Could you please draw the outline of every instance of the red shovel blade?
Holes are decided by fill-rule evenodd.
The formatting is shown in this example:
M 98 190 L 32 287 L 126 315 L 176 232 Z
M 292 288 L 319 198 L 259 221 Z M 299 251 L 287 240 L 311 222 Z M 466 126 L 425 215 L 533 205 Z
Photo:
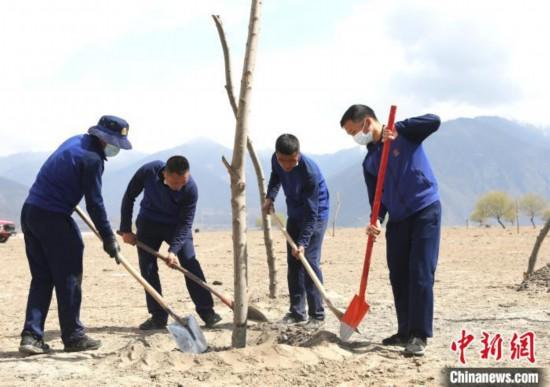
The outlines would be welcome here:
M 369 306 L 365 300 L 357 295 L 354 296 L 344 315 L 341 320 L 340 333 L 340 338 L 346 342 L 357 329 L 359 325 L 368 311 L 369 310 Z

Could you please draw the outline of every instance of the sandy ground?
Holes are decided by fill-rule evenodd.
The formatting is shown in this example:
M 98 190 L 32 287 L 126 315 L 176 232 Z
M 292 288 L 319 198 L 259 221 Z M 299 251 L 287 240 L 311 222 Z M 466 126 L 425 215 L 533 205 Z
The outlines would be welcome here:
M 443 233 L 441 253 L 436 278 L 435 337 L 430 340 L 427 354 L 422 358 L 404 358 L 399 348 L 381 347 L 380 340 L 397 331 L 383 243 L 376 243 L 368 292 L 371 309 L 360 328 L 363 335 L 353 335 L 351 343 L 343 343 L 337 338 L 339 322 L 329 311 L 326 325 L 318 332 L 309 332 L 299 327 L 285 327 L 280 324 L 249 324 L 247 349 L 231 349 L 232 311 L 218 301 L 215 308 L 224 317 L 217 329 L 203 330 L 211 347 L 207 354 L 195 355 L 179 352 L 168 332 L 143 333 L 135 328 L 147 317 L 143 292 L 138 283 L 103 253 L 100 245 L 91 234 L 85 235 L 86 242 L 82 318 L 92 337 L 101 339 L 104 345 L 97 351 L 72 354 L 62 352 L 55 299 L 46 323 L 46 339 L 54 350 L 53 354 L 24 358 L 17 352 L 30 278 L 21 235 L 0 246 L 0 271 L 2 311 L 0 321 L 0 385 L 83 386 L 119 385 L 124 386 L 266 385 L 281 386 L 440 385 L 442 368 L 460 366 L 458 355 L 450 349 L 451 343 L 459 338 L 462 329 L 475 336 L 475 340 L 465 351 L 467 366 L 536 367 L 550 368 L 550 292 L 543 280 L 521 292 L 517 290 L 538 230 L 523 228 L 518 235 L 515 230 L 446 228 Z M 358 289 L 364 251 L 365 240 L 362 229 L 338 229 L 336 237 L 326 236 L 322 263 L 326 286 L 335 304 L 344 311 Z M 275 229 L 279 290 L 277 299 L 268 298 L 267 268 L 261 234 L 257 230 L 249 233 L 249 276 L 251 301 L 275 322 L 287 311 L 286 265 L 283 238 Z M 216 288 L 229 295 L 233 294 L 231 239 L 230 231 L 197 233 L 195 239 L 197 252 L 208 280 L 222 282 Z M 176 312 L 183 315 L 195 312 L 179 273 L 162 266 L 161 275 L 166 299 Z M 509 342 L 515 332 L 522 334 L 528 331 L 535 332 L 536 363 L 532 365 L 525 359 L 511 360 Z M 501 334 L 504 340 L 502 360 L 482 359 L 480 355 L 482 331 Z M 540 252 L 537 270 L 550 263 L 550 241 L 546 241 Z M 137 266 L 136 254 L 132 247 L 124 246 L 124 255 Z

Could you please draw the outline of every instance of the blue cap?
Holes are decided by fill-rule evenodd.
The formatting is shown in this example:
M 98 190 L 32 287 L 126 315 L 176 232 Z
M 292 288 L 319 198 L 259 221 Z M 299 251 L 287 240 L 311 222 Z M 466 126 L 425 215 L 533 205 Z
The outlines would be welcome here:
M 132 146 L 127 137 L 129 129 L 129 124 L 123 119 L 115 116 L 105 115 L 100 118 L 98 124 L 89 128 L 88 133 L 94 135 L 107 143 L 127 150 L 132 149 Z

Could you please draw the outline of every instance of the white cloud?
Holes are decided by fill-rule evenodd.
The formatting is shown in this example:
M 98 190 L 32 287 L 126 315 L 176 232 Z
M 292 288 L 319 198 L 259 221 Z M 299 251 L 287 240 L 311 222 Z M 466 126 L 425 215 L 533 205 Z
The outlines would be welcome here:
M 350 5 L 348 14 L 329 25 L 319 25 L 324 37 L 301 46 L 282 40 L 275 49 L 263 43 L 278 39 L 267 30 L 261 31 L 251 108 L 251 137 L 259 148 L 272 148 L 277 135 L 284 131 L 297 133 L 306 151 L 331 152 L 353 144 L 337 126 L 342 113 L 351 103 L 370 103 L 384 122 L 391 102 L 399 105 L 398 116 L 403 117 L 430 111 L 449 119 L 459 116 L 498 115 L 549 126 L 550 119 L 545 109 L 550 103 L 547 70 L 550 66 L 550 58 L 544 39 L 550 35 L 550 26 L 546 21 L 549 9 L 544 1 L 516 2 L 479 1 L 475 3 L 442 1 L 391 1 L 374 0 Z M 3 107 L 0 154 L 26 150 L 50 150 L 66 137 L 95 123 L 101 114 L 119 114 L 130 121 L 132 139 L 137 149 L 150 152 L 176 145 L 198 136 L 207 136 L 229 146 L 233 143 L 234 122 L 223 87 L 225 83 L 221 50 L 210 13 L 222 14 L 233 56 L 234 85 L 238 90 L 249 7 L 249 1 L 110 1 L 80 2 L 59 0 L 47 2 L 0 2 L 0 33 L 5 36 L 0 74 L 0 103 Z M 173 51 L 150 54 L 140 40 L 144 36 L 172 39 Z M 181 26 L 196 26 L 201 32 L 189 37 L 178 46 Z M 293 24 L 290 36 L 303 33 Z M 270 18 L 269 8 L 265 6 L 263 18 Z M 106 59 L 97 63 L 93 61 L 97 54 Z M 331 12 L 331 2 L 325 2 L 326 12 Z M 270 7 L 280 13 L 280 7 Z
M 271 128 L 271 138 L 275 137 L 278 128 L 292 128 L 306 144 L 316 144 L 316 150 L 328 152 L 350 145 L 350 139 L 337 130 L 337 122 L 348 105 L 359 102 L 370 104 L 377 112 L 380 119 L 385 121 L 391 103 L 397 104 L 399 117 L 432 112 L 441 115 L 444 120 L 462 116 L 493 115 L 548 125 L 550 118 L 544 108 L 550 101 L 548 69 L 550 65 L 545 39 L 550 35 L 550 27 L 546 21 L 549 9 L 545 2 L 508 2 L 505 7 L 498 1 L 484 1 L 473 3 L 441 1 L 392 1 L 375 0 L 360 4 L 351 10 L 348 17 L 339 21 L 330 40 L 299 50 L 262 53 L 255 104 L 263 120 L 261 125 Z

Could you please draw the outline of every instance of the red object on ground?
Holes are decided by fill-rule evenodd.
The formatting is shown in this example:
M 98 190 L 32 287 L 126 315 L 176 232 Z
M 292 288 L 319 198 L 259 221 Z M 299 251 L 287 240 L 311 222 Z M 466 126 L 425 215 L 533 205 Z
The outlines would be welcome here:
M 11 236 L 16 235 L 15 226 L 14 222 L 9 221 L 5 220 L 0 220 L 0 243 L 5 243 Z

